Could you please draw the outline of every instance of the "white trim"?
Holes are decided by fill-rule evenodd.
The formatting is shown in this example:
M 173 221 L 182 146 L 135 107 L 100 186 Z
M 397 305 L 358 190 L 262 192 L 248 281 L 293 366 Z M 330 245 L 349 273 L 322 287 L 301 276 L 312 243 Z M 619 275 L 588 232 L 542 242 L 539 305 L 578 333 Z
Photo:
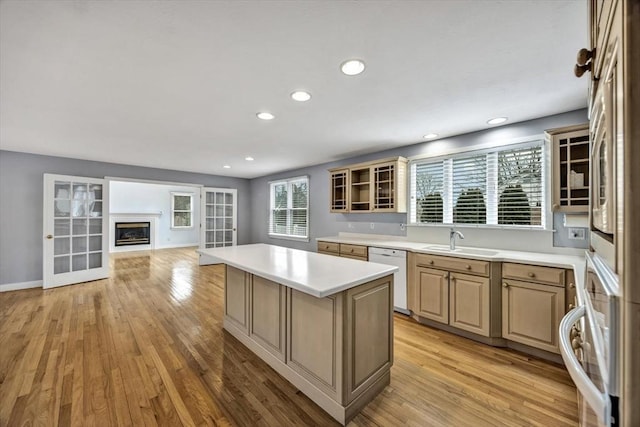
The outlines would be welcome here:
M 170 191 L 171 199 L 171 209 L 170 228 L 173 230 L 189 230 L 194 228 L 194 197 L 195 193 L 184 192 L 176 191 Z M 190 226 L 176 226 L 174 222 L 175 218 L 175 213 L 186 213 L 186 212 L 190 213 Z M 176 196 L 181 197 L 190 197 L 190 210 L 175 210 L 175 200 Z
M 131 182 L 144 183 L 160 185 L 177 186 L 193 187 L 200 188 L 205 185 L 199 184 L 189 183 L 185 183 L 166 181 L 162 181 L 143 179 L 127 178 L 119 177 L 105 176 L 105 180 L 112 181 Z
M 155 249 L 164 249 L 177 248 L 190 247 L 199 248 L 199 242 L 192 242 L 190 243 L 185 243 L 166 245 L 158 246 L 157 245 Z
M 109 214 L 109 253 L 141 251 L 156 249 L 156 244 L 159 240 L 159 234 L 158 219 L 160 215 L 156 213 L 151 213 L 147 214 L 141 213 L 123 213 L 119 214 Z M 115 246 L 115 222 L 125 222 L 130 219 L 142 222 L 150 222 L 150 231 L 151 243 L 146 245 L 120 246 Z
M 408 157 L 410 163 L 418 161 L 463 153 L 470 153 L 483 150 L 488 150 L 505 147 L 511 145 L 516 145 L 539 142 L 545 140 L 544 134 L 537 134 L 529 136 L 496 141 L 492 141 L 471 146 L 456 148 L 451 148 L 447 149 L 447 144 L 443 147 L 442 151 L 438 151 L 437 148 L 436 143 L 444 142 L 448 141 L 444 139 L 428 143 L 430 147 L 434 147 L 433 150 L 437 152 L 430 154 L 426 153 Z
M 301 175 L 299 176 L 288 178 L 277 179 L 269 181 L 268 180 L 268 184 L 277 183 L 288 181 L 293 181 L 305 179 L 308 181 L 310 180 L 310 175 Z
M 14 283 L 0 284 L 0 292 L 4 292 L 20 290 L 35 288 L 42 288 L 43 280 L 37 280 L 35 281 L 20 282 Z

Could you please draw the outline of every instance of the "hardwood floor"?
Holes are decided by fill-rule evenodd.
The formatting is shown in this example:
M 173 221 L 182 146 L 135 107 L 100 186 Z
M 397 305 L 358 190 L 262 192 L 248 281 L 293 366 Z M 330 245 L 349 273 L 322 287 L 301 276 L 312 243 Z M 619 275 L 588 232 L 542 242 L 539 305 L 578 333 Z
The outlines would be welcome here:
M 110 279 L 49 290 L 37 289 L 0 293 L 0 426 L 45 425 L 167 425 L 226 425 L 251 426 L 332 425 L 338 423 L 222 329 L 223 269 L 219 266 L 198 266 L 194 248 L 186 248 L 113 255 Z M 494 348 L 420 325 L 405 316 L 395 315 L 395 358 L 390 385 L 352 421 L 351 426 L 525 426 L 548 426 L 577 425 L 576 390 L 564 368 L 509 350 Z

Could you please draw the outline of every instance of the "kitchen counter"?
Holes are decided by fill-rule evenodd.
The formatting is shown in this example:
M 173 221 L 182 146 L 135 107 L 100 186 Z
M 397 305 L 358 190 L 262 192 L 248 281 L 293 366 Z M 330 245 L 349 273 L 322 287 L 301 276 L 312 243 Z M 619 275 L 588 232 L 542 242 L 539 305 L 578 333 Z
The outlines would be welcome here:
M 251 244 L 227 247 L 203 249 L 196 250 L 201 254 L 218 260 L 222 263 L 238 268 L 319 298 L 328 296 L 394 273 L 399 268 L 385 265 L 329 256 L 312 252 L 264 244 Z
M 199 253 L 225 264 L 224 305 L 224 329 L 236 338 L 344 426 L 365 406 L 390 383 L 390 369 L 393 364 L 393 274 L 397 267 L 263 244 L 246 245 L 198 250 Z
M 459 250 L 451 251 L 447 248 L 439 249 L 430 248 L 433 246 L 442 247 L 446 245 L 426 242 L 417 242 L 402 240 L 397 240 L 372 237 L 356 236 L 333 236 L 317 238 L 316 241 L 350 244 L 374 247 L 404 250 L 413 252 L 472 259 L 500 262 L 509 262 L 533 264 L 542 266 L 566 268 L 574 271 L 576 286 L 584 287 L 585 261 L 585 256 L 504 250 L 500 249 L 478 248 L 456 245 Z M 464 250 L 471 250 L 489 251 L 493 253 L 465 253 Z

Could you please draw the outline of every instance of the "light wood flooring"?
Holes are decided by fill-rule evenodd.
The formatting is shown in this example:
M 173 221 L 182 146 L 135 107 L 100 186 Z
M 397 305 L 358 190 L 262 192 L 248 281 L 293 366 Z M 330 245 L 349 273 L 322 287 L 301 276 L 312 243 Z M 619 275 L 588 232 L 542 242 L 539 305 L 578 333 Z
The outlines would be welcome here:
M 231 425 L 244 426 L 337 425 L 334 420 L 222 329 L 223 269 L 219 266 L 198 266 L 194 248 L 113 255 L 110 279 L 43 291 L 37 289 L 0 293 L 0 426 L 181 425 Z M 420 325 L 403 315 L 395 315 L 395 358 L 390 385 L 351 422 L 351 426 L 577 426 L 576 390 L 564 368 L 509 350 L 494 348 Z

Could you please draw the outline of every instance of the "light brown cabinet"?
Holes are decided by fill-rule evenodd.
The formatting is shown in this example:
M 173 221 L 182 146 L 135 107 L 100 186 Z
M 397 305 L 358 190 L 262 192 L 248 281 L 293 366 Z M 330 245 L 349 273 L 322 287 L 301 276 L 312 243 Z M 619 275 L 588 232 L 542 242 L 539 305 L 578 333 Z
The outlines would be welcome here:
M 513 263 L 503 263 L 502 272 L 503 281 L 502 286 L 502 336 L 509 340 L 554 353 L 559 353 L 558 341 L 560 336 L 558 330 L 560 321 L 566 312 L 567 307 L 565 301 L 565 283 L 566 273 L 564 269 L 537 266 Z
M 553 178 L 552 207 L 554 211 L 569 212 L 588 212 L 589 206 L 589 193 L 590 171 L 589 160 L 590 156 L 589 135 L 589 123 L 561 128 L 546 130 L 545 134 L 552 147 L 553 157 Z
M 371 162 L 349 165 L 329 170 L 330 176 L 330 211 L 346 213 L 381 212 L 406 212 L 406 193 L 407 159 L 400 157 L 395 157 Z
M 410 310 L 420 317 L 448 325 L 480 335 L 488 337 L 492 335 L 491 322 L 491 283 L 490 276 L 491 266 L 489 262 L 483 261 L 423 254 L 410 253 L 409 264 L 410 271 L 408 284 L 409 292 Z
M 367 246 L 339 243 L 320 241 L 317 242 L 317 252 L 320 253 L 337 256 L 366 261 L 368 260 L 368 248 Z
M 349 171 L 346 169 L 342 169 L 336 170 L 330 173 L 330 198 L 330 212 L 344 212 L 348 211 L 348 188 L 349 184 L 348 177 Z

